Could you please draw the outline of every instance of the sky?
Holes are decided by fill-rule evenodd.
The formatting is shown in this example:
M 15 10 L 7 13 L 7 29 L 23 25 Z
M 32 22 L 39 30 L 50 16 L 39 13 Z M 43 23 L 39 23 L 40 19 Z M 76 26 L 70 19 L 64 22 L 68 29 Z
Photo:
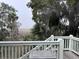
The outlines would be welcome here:
M 25 5 L 31 0 L 0 0 L 0 2 L 4 2 L 4 3 L 8 4 L 13 7 L 19 12 L 17 12 L 18 18 L 19 16 L 18 22 L 22 23 L 21 24 L 19 28 L 29 28 L 27 29 L 32 28 L 33 28 L 33 27 L 35 23 L 32 19 L 32 12 L 31 8 L 29 8 Z

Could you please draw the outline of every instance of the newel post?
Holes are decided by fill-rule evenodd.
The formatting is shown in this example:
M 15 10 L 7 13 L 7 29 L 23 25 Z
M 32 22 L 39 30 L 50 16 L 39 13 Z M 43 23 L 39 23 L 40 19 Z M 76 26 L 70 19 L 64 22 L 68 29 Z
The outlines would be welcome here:
M 69 50 L 72 51 L 73 45 L 73 41 L 72 43 L 73 39 L 72 41 L 73 35 L 68 36 L 70 37 L 69 44 Z
M 54 41 L 54 35 L 51 35 L 51 39 L 53 40 L 50 41 Z
M 64 45 L 64 40 L 63 39 L 59 39 L 60 44 L 59 47 L 59 59 L 63 59 L 63 55 Z

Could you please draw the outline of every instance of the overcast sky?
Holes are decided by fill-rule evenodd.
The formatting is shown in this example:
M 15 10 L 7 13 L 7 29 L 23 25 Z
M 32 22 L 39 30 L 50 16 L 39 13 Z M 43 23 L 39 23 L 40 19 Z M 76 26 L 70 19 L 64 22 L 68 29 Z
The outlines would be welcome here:
M 17 13 L 19 17 L 18 21 L 21 23 L 20 29 L 21 28 L 32 28 L 33 27 L 35 23 L 32 21 L 32 14 L 31 9 L 26 6 L 26 4 L 31 0 L 0 0 L 0 2 L 3 2 L 9 4 L 9 5 L 14 7 L 18 12 Z

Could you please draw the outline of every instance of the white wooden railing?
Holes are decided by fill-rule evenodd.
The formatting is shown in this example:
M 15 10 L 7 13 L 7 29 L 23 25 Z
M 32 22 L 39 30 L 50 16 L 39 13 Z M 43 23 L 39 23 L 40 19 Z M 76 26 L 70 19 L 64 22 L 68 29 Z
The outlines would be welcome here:
M 79 38 L 75 37 L 72 35 L 68 36 L 54 36 L 54 39 L 56 39 L 60 38 L 64 40 L 64 50 L 68 50 L 73 52 L 77 54 L 78 56 L 79 54 Z
M 0 59 L 27 59 L 31 58 L 30 52 L 31 53 L 34 51 L 54 51 L 52 52 L 53 56 L 52 54 L 53 58 L 59 59 L 63 59 L 63 41 L 64 40 L 60 39 L 56 41 L 55 42 L 52 38 L 54 37 L 52 36 L 47 39 L 48 40 L 42 41 L 0 41 Z M 33 57 L 33 56 L 32 55 L 32 57 Z M 43 57 L 43 56 L 42 55 L 42 57 Z
M 69 50 L 70 48 L 70 44 L 71 36 L 54 36 L 54 40 L 58 40 L 58 38 L 60 38 L 64 40 L 64 45 L 63 43 L 64 47 L 64 50 Z
M 62 52 L 62 50 L 61 49 L 63 48 L 61 47 L 62 45 L 61 45 L 62 41 L 61 42 L 50 42 L 50 41 L 46 41 L 46 42 L 45 41 L 28 41 L 28 42 L 27 41 L 26 42 L 25 41 L 8 41 L 8 42 L 6 42 L 4 41 L 4 42 L 0 42 L 0 49 L 1 51 L 0 51 L 0 59 L 18 59 L 19 57 L 21 57 L 20 59 L 28 59 L 28 58 L 30 54 L 24 56 L 24 54 L 28 53 L 28 51 L 31 51 L 31 49 L 33 49 L 35 46 L 37 46 L 37 45 L 41 45 L 40 49 L 36 49 L 36 50 L 44 50 L 47 47 L 51 45 L 51 47 L 50 47 L 51 49 L 49 49 L 50 50 L 53 49 L 55 52 L 54 54 L 56 54 L 55 56 L 57 58 L 59 57 L 59 55 L 64 55 L 60 53 L 58 56 L 57 53 Z M 21 56 L 23 56 L 22 58 Z M 44 47 L 45 47 L 45 48 Z M 61 47 L 61 48 L 60 48 Z M 48 50 L 48 49 L 47 49 Z M 34 51 L 34 50 L 33 50 Z M 30 52 L 31 53 L 31 52 Z M 53 54 L 53 53 L 52 54 Z M 61 58 L 61 57 L 60 58 Z
M 39 52 L 43 51 L 47 52 L 45 51 L 49 52 L 47 51 L 53 51 L 52 54 L 53 54 L 52 57 L 58 59 L 63 59 L 63 50 L 65 50 L 66 52 L 66 50 L 76 53 L 78 56 L 79 54 L 79 38 L 78 38 L 71 36 L 53 36 L 52 34 L 52 36 L 47 39 L 48 40 L 42 41 L 0 41 L 0 59 L 28 59 L 32 57 L 34 58 L 36 56 L 33 56 L 33 52 L 35 51 L 39 51 Z
M 70 51 L 71 51 L 77 54 L 78 56 L 79 54 L 79 38 L 73 37 L 71 37 L 70 44 Z
M 32 49 L 30 50 L 32 51 L 27 51 L 29 52 L 25 54 L 18 59 L 20 59 L 24 58 L 22 59 L 26 58 L 24 57 L 27 56 L 33 51 L 40 48 L 40 47 L 44 48 L 46 47 L 42 47 L 40 44 L 39 46 L 37 46 Z M 52 35 L 44 41 L 47 41 L 45 42 L 50 41 L 54 41 L 54 36 Z

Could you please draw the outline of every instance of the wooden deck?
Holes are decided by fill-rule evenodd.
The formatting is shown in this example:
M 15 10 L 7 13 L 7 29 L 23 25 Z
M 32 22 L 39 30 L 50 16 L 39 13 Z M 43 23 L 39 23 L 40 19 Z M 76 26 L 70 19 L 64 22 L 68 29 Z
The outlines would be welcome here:
M 62 59 L 79 59 L 79 56 L 72 52 L 68 51 L 64 52 L 64 58 Z

